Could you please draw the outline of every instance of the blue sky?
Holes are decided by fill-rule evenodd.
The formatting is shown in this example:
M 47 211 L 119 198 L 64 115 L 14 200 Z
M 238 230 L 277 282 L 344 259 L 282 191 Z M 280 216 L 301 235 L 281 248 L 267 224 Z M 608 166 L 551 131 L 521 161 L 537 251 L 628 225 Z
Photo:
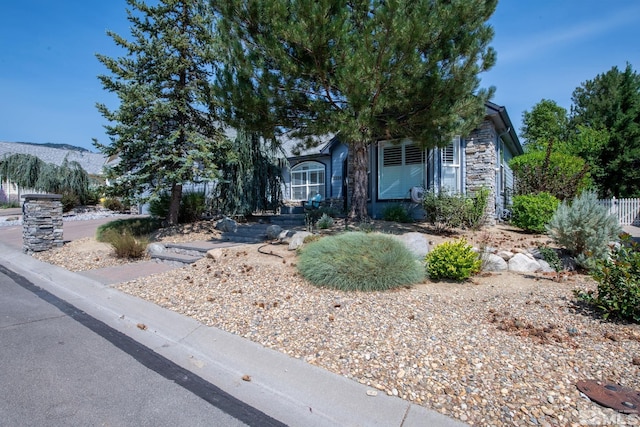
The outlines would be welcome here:
M 119 57 L 122 53 L 105 33 L 108 29 L 129 37 L 124 0 L 93 1 L 81 0 L 23 0 L 4 3 L 0 29 L 0 141 L 12 141 L 68 143 L 95 151 L 91 138 L 108 142 L 102 126 L 107 123 L 95 108 L 96 101 L 115 106 L 116 98 L 103 90 L 96 76 L 106 71 L 95 57 L 96 53 Z M 520 131 L 522 112 L 530 109 L 542 99 L 551 99 L 568 109 L 571 103 L 571 94 L 581 83 L 609 70 L 613 65 L 623 68 L 628 61 L 636 72 L 640 72 L 640 0 L 541 0 L 537 1 L 501 0 L 490 22 L 495 30 L 493 45 L 498 53 L 498 62 L 490 71 L 481 75 L 483 86 L 495 86 L 497 90 L 493 102 L 506 106 L 516 130 Z

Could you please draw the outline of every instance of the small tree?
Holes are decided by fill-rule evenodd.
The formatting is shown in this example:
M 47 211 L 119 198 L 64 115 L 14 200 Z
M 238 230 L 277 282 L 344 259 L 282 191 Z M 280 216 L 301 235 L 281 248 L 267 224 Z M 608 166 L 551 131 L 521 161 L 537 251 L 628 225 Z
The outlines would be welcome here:
M 223 167 L 220 181 L 217 186 L 218 199 L 218 206 L 226 215 L 247 215 L 258 210 L 276 210 L 281 198 L 282 171 L 280 166 L 283 156 L 278 157 L 275 150 L 271 147 L 255 133 L 240 131 L 235 140 L 229 143 L 229 149 L 225 150 L 227 154 L 226 161 Z
M 582 158 L 571 155 L 553 151 L 554 143 L 549 141 L 545 151 L 532 151 L 512 159 L 509 164 L 513 171 L 516 179 L 516 186 L 515 191 L 517 195 L 526 195 L 544 192 L 549 193 L 561 200 L 571 199 L 586 189 L 590 187 L 592 182 L 589 173 L 589 167 Z

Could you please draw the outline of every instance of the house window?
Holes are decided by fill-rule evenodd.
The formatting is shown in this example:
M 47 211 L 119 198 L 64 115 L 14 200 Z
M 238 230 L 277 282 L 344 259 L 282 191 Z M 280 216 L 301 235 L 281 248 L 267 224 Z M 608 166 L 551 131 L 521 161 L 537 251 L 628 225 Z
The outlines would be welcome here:
M 450 145 L 441 149 L 441 190 L 453 193 L 458 193 L 461 191 L 460 162 L 460 137 L 456 136 L 453 140 Z
M 378 171 L 379 175 L 378 196 L 379 199 L 406 199 L 410 197 L 411 188 L 415 186 L 424 186 L 425 178 L 425 150 L 418 146 L 413 144 L 410 140 L 405 140 L 401 142 L 381 142 L 379 145 L 379 160 Z
M 293 167 L 291 173 L 291 182 L 292 200 L 307 200 L 317 194 L 321 195 L 324 200 L 325 196 L 325 167 L 322 163 L 314 162 L 303 162 Z

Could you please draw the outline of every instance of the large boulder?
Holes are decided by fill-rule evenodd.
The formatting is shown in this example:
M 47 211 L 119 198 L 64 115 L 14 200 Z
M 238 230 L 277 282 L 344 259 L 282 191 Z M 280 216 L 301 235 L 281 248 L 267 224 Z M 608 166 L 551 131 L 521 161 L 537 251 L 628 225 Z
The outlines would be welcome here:
M 507 262 L 501 256 L 491 253 L 485 253 L 482 255 L 483 261 L 483 270 L 485 271 L 492 272 L 505 271 L 509 269 Z
M 292 230 L 282 230 L 277 237 L 278 240 L 283 243 L 289 243 L 293 237 L 296 233 L 296 231 Z
M 522 253 L 516 253 L 508 262 L 508 266 L 510 271 L 517 272 L 535 272 L 540 270 L 541 268 L 540 264 L 532 257 L 526 255 Z
M 312 235 L 312 233 L 305 231 L 300 231 L 295 233 L 291 239 L 290 238 L 288 249 L 291 250 L 295 250 L 302 246 L 306 237 Z
M 266 235 L 268 240 L 276 240 L 282 231 L 282 227 L 278 226 L 280 225 L 273 224 L 273 225 L 268 226 L 266 230 Z
M 236 232 L 238 227 L 237 222 L 231 219 L 232 218 L 224 217 L 217 222 L 215 226 L 216 229 L 222 232 Z
M 399 235 L 392 235 L 397 239 L 403 243 L 417 258 L 422 259 L 428 254 L 429 250 L 429 242 L 425 235 L 421 233 L 417 232 L 412 232 Z

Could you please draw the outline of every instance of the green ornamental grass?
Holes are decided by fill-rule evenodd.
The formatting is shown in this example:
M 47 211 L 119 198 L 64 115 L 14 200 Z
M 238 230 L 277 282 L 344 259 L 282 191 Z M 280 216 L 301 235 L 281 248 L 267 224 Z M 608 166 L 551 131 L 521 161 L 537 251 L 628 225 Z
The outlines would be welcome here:
M 315 285 L 347 291 L 380 291 L 418 283 L 424 279 L 424 268 L 412 253 L 400 242 L 392 237 L 376 233 L 351 232 L 332 236 L 328 236 L 304 246 L 300 253 L 297 265 L 301 275 Z

